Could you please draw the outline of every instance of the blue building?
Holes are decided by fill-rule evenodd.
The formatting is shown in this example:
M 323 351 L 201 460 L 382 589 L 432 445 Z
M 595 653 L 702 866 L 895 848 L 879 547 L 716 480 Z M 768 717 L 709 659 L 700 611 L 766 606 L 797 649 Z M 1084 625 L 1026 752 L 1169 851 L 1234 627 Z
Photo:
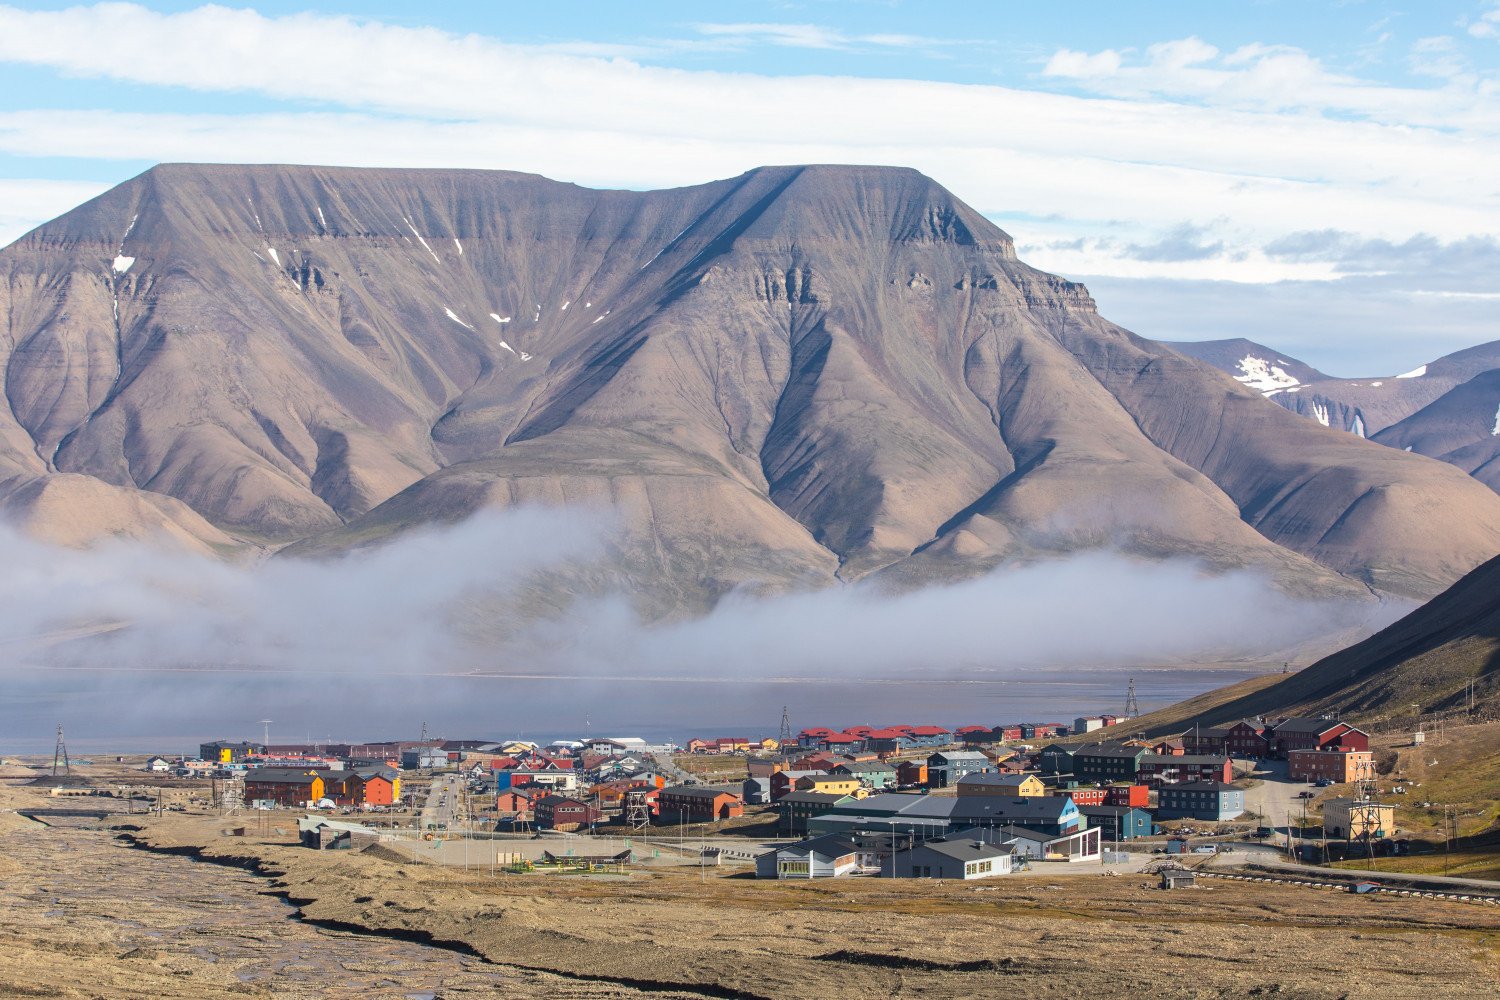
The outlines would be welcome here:
M 1236 819 L 1245 811 L 1243 790 L 1221 782 L 1206 781 L 1163 786 L 1158 792 L 1158 805 L 1157 816 L 1161 819 L 1187 818 L 1210 821 L 1227 821 Z
M 1078 811 L 1087 819 L 1089 826 L 1100 830 L 1102 839 L 1106 841 L 1125 841 L 1154 835 L 1157 829 L 1153 815 L 1147 810 L 1137 807 L 1115 806 L 1083 806 Z

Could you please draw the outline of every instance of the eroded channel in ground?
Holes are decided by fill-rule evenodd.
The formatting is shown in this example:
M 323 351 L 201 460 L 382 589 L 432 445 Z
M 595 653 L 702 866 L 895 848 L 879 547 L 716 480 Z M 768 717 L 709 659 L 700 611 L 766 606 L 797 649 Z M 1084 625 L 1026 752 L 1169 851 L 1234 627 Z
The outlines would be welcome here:
M 220 996 L 445 998 L 468 997 L 605 997 L 630 992 L 497 965 L 444 948 L 318 927 L 296 919 L 294 908 L 266 892 L 266 880 L 234 869 L 129 849 L 102 828 L 37 827 L 0 835 L 0 996 Z

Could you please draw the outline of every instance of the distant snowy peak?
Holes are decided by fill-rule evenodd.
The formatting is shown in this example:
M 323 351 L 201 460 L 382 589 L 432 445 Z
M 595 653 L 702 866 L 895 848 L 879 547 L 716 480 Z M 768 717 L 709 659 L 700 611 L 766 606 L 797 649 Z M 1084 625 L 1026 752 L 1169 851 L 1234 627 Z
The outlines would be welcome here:
M 1301 384 L 1300 380 L 1286 371 L 1285 366 L 1289 363 L 1281 359 L 1271 360 L 1251 355 L 1247 355 L 1237 362 L 1236 367 L 1241 374 L 1233 376 L 1236 380 L 1267 396 Z

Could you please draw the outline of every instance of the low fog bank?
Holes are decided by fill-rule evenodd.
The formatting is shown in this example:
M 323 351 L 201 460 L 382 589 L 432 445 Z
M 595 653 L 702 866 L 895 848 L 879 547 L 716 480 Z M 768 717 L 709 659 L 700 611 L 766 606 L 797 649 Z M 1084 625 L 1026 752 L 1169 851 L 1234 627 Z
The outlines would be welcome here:
M 263 674 L 298 675 L 284 699 L 292 703 L 313 685 L 329 718 L 356 718 L 361 706 L 419 697 L 416 688 L 454 690 L 447 707 L 458 711 L 479 694 L 413 680 L 424 676 L 567 676 L 592 698 L 628 680 L 720 681 L 742 684 L 792 679 L 986 677 L 1065 682 L 1078 671 L 1287 657 L 1299 646 L 1330 635 L 1360 638 L 1409 610 L 1405 605 L 1293 599 L 1253 573 L 1212 574 L 1190 561 L 1148 562 L 1108 551 L 1001 570 L 972 581 L 896 595 L 858 586 L 776 597 L 732 595 L 701 619 L 661 624 L 643 623 L 624 596 L 578 598 L 551 619 L 519 620 L 528 588 L 554 585 L 582 567 L 595 579 L 607 573 L 617 529 L 611 518 L 551 510 L 487 511 L 459 525 L 409 532 L 386 544 L 331 559 L 274 558 L 248 566 L 133 543 L 111 542 L 86 550 L 57 548 L 0 528 L 0 670 L 88 672 L 91 691 L 145 693 L 178 709 L 267 696 Z M 484 647 L 463 636 L 477 607 L 492 619 L 516 618 L 502 643 Z M 279 710 L 263 703 L 246 714 Z M 504 697 L 494 684 L 482 697 Z

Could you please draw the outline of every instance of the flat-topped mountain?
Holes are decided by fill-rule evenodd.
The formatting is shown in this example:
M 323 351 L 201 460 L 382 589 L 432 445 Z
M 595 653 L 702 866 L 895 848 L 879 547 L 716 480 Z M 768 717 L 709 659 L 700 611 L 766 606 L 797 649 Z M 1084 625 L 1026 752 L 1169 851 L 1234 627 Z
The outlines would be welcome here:
M 1101 546 L 1264 569 L 1288 586 L 1318 593 L 1435 593 L 1500 549 L 1500 498 L 1452 467 L 1326 429 L 1266 401 L 1259 390 L 1101 319 L 1085 288 L 1017 261 L 1010 236 L 915 170 L 840 166 L 771 167 L 700 186 L 656 192 L 598 191 L 509 172 L 170 165 L 149 170 L 0 251 L 0 355 L 7 404 L 0 411 L 0 503 L 33 530 L 66 540 L 167 531 L 195 545 L 341 548 L 492 505 L 546 504 L 619 510 L 624 527 L 612 580 L 656 595 L 659 608 L 700 608 L 735 586 L 806 586 L 878 575 L 905 584 L 973 575 L 1003 562 Z

